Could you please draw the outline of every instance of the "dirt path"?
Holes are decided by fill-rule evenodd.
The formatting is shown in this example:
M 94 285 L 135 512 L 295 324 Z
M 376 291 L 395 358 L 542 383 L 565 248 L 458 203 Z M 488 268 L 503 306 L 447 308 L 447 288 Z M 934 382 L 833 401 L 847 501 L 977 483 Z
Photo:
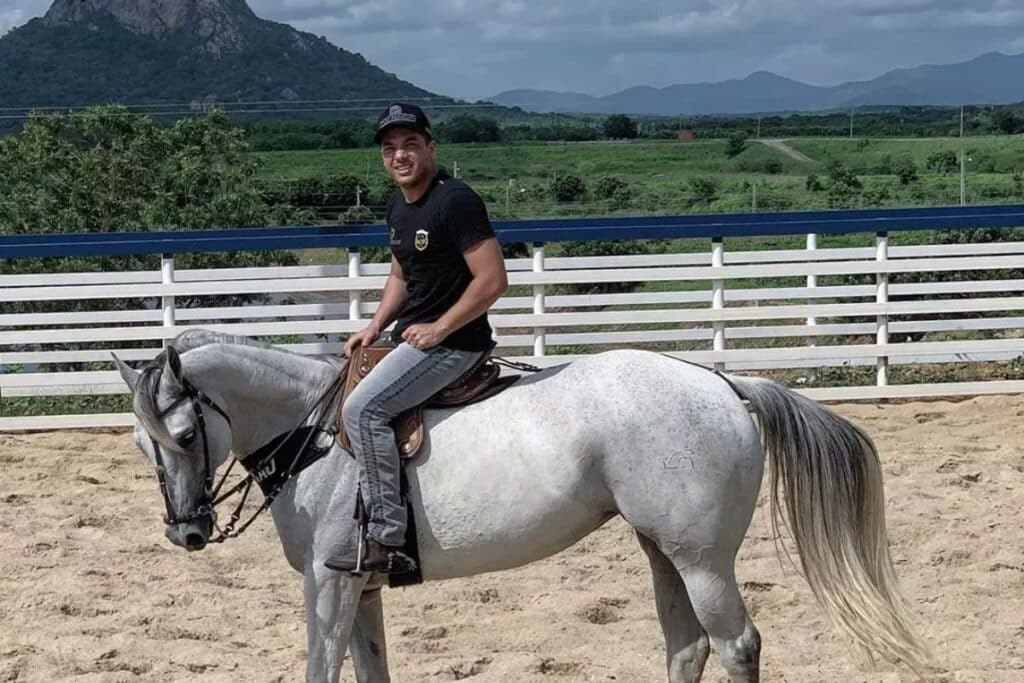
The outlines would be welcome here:
M 125 433 L 54 432 L 32 435 L 0 434 L 0 681 L 118 683 L 123 681 L 288 682 L 303 680 L 306 641 L 300 578 L 286 566 L 270 519 L 261 519 L 238 541 L 187 555 L 164 540 L 160 520 L 162 508 L 154 476 Z M 1007 683 L 1024 681 L 1024 549 L 1020 519 L 1024 503 L 1024 397 L 983 397 L 968 401 L 838 407 L 877 440 L 884 462 L 888 523 L 898 572 L 926 637 L 950 673 L 942 682 Z M 561 554 L 517 570 L 384 592 L 389 651 L 394 681 L 553 682 L 644 682 L 665 680 L 662 635 L 656 618 L 648 566 L 629 528 L 617 520 Z M 765 504 L 757 510 L 739 557 L 737 572 L 746 603 L 763 637 L 763 680 L 787 683 L 893 683 L 914 680 L 885 665 L 875 670 L 857 658 L 825 620 L 801 577 L 777 562 Z M 713 655 L 704 680 L 719 683 L 727 680 Z M 353 681 L 348 666 L 341 680 Z
M 813 163 L 814 160 L 788 144 L 788 140 L 782 139 L 758 139 L 757 141 L 795 160 L 803 162 Z

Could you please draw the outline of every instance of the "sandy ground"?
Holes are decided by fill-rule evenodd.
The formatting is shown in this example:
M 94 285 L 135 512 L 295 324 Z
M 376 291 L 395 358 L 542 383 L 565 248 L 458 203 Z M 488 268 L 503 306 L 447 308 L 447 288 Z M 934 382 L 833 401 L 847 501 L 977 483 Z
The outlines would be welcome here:
M 156 480 L 125 433 L 56 432 L 41 434 L 0 434 L 0 681 L 238 681 L 297 681 L 303 678 L 305 640 L 299 576 L 286 567 L 269 519 L 259 521 L 241 540 L 189 555 L 163 540 Z M 989 397 L 957 402 L 837 406 L 878 441 L 885 463 L 889 524 L 898 569 L 926 636 L 949 672 L 946 681 L 1024 681 L 1024 550 L 1020 516 L 1024 499 L 1024 397 Z M 515 571 L 384 592 L 394 680 L 552 681 L 664 681 L 663 649 L 646 562 L 628 528 L 617 520 L 560 555 Z M 913 678 L 863 664 L 827 624 L 800 577 L 776 561 L 765 507 L 758 509 L 737 563 L 745 598 L 763 637 L 763 681 L 901 681 Z M 725 680 L 713 655 L 704 680 Z

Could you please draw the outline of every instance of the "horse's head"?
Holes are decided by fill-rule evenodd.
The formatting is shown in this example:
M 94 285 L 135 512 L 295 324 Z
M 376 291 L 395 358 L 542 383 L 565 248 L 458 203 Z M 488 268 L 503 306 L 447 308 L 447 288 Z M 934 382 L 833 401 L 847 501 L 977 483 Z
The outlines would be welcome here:
M 218 399 L 201 390 L 184 375 L 179 354 L 172 346 L 140 371 L 136 371 L 114 356 L 121 375 L 133 394 L 133 407 L 137 422 L 134 432 L 134 440 L 144 456 L 155 466 L 165 505 L 166 536 L 172 542 L 191 551 L 203 549 L 212 535 L 215 519 L 212 496 L 214 472 L 227 460 L 231 446 L 230 419 Z

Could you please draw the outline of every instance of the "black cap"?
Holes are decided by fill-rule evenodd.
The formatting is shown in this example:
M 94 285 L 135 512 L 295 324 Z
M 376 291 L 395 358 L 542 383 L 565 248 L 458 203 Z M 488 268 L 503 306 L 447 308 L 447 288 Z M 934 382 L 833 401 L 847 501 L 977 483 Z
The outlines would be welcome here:
M 403 127 L 411 129 L 425 136 L 428 140 L 432 139 L 430 121 L 421 108 L 416 105 L 396 102 L 392 104 L 378 116 L 374 140 L 376 144 L 380 144 L 383 135 L 386 130 L 397 127 Z

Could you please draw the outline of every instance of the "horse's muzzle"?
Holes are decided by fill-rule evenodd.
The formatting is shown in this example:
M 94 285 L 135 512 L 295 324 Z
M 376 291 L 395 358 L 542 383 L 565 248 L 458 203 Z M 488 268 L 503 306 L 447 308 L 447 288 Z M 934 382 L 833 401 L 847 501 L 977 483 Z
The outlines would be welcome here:
M 168 526 L 165 530 L 165 536 L 173 543 L 190 551 L 197 551 L 205 548 L 212 533 L 213 525 L 213 517 L 206 516 L 197 520 Z

